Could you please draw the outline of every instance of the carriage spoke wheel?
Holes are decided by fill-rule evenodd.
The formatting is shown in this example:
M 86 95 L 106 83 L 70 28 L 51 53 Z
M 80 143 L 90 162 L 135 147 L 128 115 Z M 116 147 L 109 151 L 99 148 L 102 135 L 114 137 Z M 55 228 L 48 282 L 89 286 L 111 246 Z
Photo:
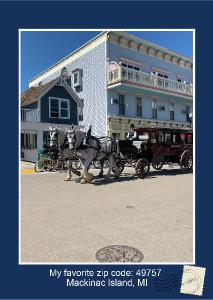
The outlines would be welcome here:
M 136 172 L 137 176 L 141 179 L 145 178 L 146 176 L 149 172 L 150 168 L 150 164 L 148 160 L 149 159 L 143 158 L 142 158 L 138 160 L 135 167 Z
M 52 171 L 53 171 L 54 167 L 53 165 L 53 161 L 49 158 L 48 158 L 46 159 L 45 160 L 44 165 L 44 169 L 49 172 Z
M 39 159 L 36 163 L 34 167 L 35 172 L 41 172 L 45 170 L 45 166 L 44 159 Z
M 164 156 L 160 155 L 156 156 L 154 156 L 152 160 L 152 167 L 156 170 L 160 170 L 163 166 L 165 161 Z
M 191 172 L 193 165 L 193 161 L 192 152 L 188 150 L 185 150 L 182 154 L 180 160 L 180 165 L 181 169 L 184 173 L 188 173 Z

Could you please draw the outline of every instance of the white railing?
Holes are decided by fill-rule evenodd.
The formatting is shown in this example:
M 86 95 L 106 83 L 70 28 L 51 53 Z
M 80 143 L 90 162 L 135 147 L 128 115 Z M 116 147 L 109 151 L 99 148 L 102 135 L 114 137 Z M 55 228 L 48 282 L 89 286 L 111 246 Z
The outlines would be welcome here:
M 39 122 L 39 110 L 37 109 L 30 109 L 22 108 L 21 111 L 21 121 L 32 122 Z
M 109 83 L 113 83 L 118 82 L 122 80 L 126 80 L 127 81 L 145 85 L 149 87 L 151 87 L 163 89 L 169 91 L 173 91 L 177 93 L 186 94 L 192 96 L 193 94 L 193 86 L 188 84 L 178 82 L 174 80 L 167 79 L 154 75 L 126 68 L 121 66 L 114 70 L 109 72 L 109 76 L 108 81 Z

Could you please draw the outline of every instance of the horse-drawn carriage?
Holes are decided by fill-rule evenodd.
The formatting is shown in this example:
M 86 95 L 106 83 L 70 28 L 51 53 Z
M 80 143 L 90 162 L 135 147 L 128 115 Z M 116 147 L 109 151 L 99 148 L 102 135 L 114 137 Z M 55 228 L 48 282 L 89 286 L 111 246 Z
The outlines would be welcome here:
M 155 170 L 160 170 L 164 164 L 171 164 L 175 163 L 179 164 L 181 169 L 185 173 L 192 171 L 193 161 L 193 135 L 192 130 L 162 128 L 161 128 L 141 128 L 136 130 L 138 138 L 132 141 L 128 140 L 118 140 L 119 149 L 119 153 L 117 157 L 117 165 L 121 173 L 126 165 L 130 165 L 134 167 L 137 175 L 140 178 L 144 178 L 148 173 L 150 169 L 150 164 Z
M 106 160 L 108 169 L 107 177 L 109 178 L 112 170 L 118 177 L 123 170 L 125 166 L 134 166 L 136 174 L 139 178 L 144 178 L 148 173 L 150 169 L 150 164 L 155 170 L 160 170 L 164 164 L 179 164 L 183 172 L 191 172 L 193 164 L 193 135 L 192 130 L 161 128 L 141 128 L 136 130 L 138 137 L 134 140 L 122 140 L 116 141 L 112 138 L 106 137 L 99 138 L 89 135 L 85 132 L 77 130 L 73 127 L 65 132 L 57 128 L 50 128 L 50 147 L 63 148 L 64 158 L 67 162 L 68 172 L 68 176 L 64 179 L 67 181 L 71 180 L 72 172 L 78 176 L 82 175 L 72 165 L 73 159 L 79 159 L 83 164 L 83 176 L 81 183 L 91 182 L 93 175 L 88 172 L 93 162 L 99 162 L 101 169 L 99 176 L 103 176 L 103 171 L 104 163 Z

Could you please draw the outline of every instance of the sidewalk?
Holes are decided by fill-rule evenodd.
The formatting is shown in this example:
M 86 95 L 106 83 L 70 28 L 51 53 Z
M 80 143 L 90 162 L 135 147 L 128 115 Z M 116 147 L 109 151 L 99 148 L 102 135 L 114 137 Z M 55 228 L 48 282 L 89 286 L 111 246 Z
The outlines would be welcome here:
M 21 174 L 31 174 L 35 173 L 34 168 L 34 163 L 30 162 L 21 161 L 20 164 L 20 168 Z

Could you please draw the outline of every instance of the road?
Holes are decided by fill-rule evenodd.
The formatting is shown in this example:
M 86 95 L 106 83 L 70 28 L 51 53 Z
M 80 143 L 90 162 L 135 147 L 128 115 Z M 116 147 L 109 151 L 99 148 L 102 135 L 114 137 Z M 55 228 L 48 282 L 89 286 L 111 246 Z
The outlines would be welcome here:
M 124 173 L 120 179 L 112 179 L 108 182 L 103 179 L 95 179 L 93 183 L 83 185 L 75 182 L 76 176 L 69 182 L 64 182 L 65 173 L 53 173 L 49 174 L 22 172 L 21 183 L 21 263 L 69 262 L 82 263 L 97 262 L 95 255 L 98 250 L 109 245 L 125 245 L 137 248 L 144 254 L 144 263 L 176 263 L 193 261 L 193 174 L 184 174 L 177 168 L 165 166 L 162 171 L 151 171 L 150 176 L 143 180 L 134 177 L 130 168 L 125 168 Z

